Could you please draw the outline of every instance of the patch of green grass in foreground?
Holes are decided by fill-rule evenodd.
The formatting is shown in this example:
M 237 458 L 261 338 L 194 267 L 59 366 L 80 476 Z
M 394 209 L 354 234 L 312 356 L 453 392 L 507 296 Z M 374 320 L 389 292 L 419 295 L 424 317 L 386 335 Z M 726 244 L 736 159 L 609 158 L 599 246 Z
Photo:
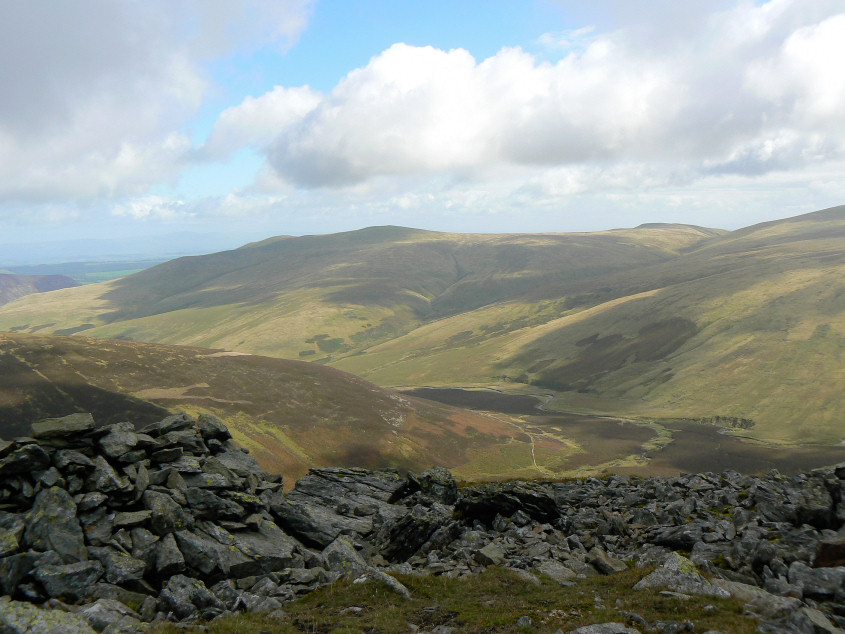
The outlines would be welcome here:
M 372 582 L 360 584 L 344 581 L 311 593 L 283 607 L 287 618 L 281 619 L 258 615 L 235 615 L 206 624 L 208 631 L 218 634 L 383 632 L 387 633 L 411 631 L 410 623 L 426 631 L 443 624 L 468 633 L 569 631 L 584 625 L 608 622 L 626 622 L 625 612 L 637 613 L 651 623 L 658 620 L 692 621 L 699 632 L 713 629 L 737 634 L 754 633 L 759 622 L 743 614 L 742 600 L 695 596 L 685 600 L 661 595 L 655 590 L 634 591 L 631 586 L 653 569 L 631 569 L 615 575 L 583 579 L 570 587 L 563 587 L 545 578 L 536 586 L 507 570 L 491 567 L 481 574 L 461 579 L 396 575 L 411 591 L 411 599 L 405 599 L 386 587 Z M 166 634 L 187 631 L 171 625 L 163 625 L 151 630 L 155 634 Z M 533 627 L 517 627 L 516 622 L 521 616 L 530 616 Z

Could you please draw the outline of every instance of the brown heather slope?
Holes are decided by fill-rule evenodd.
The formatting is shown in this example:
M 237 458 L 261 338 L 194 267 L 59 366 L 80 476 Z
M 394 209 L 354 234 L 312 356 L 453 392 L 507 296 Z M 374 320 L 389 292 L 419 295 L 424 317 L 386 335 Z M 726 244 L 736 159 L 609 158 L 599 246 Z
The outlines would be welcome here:
M 35 293 L 41 293 L 60 289 L 78 286 L 77 282 L 70 278 L 63 275 L 52 275 L 34 276 L 18 275 L 6 273 L 0 273 L 0 306 L 22 297 Z
M 335 369 L 303 362 L 193 348 L 78 337 L 0 333 L 0 437 L 11 438 L 26 434 L 33 420 L 89 410 L 102 425 L 128 419 L 140 425 L 155 421 L 175 410 L 212 413 L 226 421 L 240 445 L 248 447 L 265 470 L 283 473 L 291 484 L 311 467 L 333 465 L 422 469 L 435 465 L 454 467 L 466 462 L 466 453 L 509 443 L 518 431 L 494 418 L 398 394 Z

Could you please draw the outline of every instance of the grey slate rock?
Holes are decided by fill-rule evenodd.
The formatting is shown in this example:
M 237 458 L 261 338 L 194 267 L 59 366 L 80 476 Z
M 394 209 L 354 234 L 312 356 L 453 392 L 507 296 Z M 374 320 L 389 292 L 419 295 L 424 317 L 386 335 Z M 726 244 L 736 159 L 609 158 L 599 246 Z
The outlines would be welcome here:
M 445 510 L 441 514 L 432 509 L 417 505 L 408 512 L 394 520 L 385 522 L 380 529 L 375 539 L 376 546 L 388 561 L 404 561 L 416 553 L 434 534 L 449 519 Z
M 31 437 L 42 440 L 57 438 L 76 437 L 85 434 L 94 430 L 95 424 L 93 417 L 90 413 L 79 413 L 63 417 L 46 419 L 32 424 L 31 429 Z
M 8 476 L 20 474 L 27 474 L 47 468 L 50 464 L 50 458 L 48 453 L 38 445 L 34 444 L 27 444 L 16 449 L 0 460 L 0 476 Z
M 83 618 L 78 615 L 58 610 L 40 609 L 30 603 L 15 601 L 5 601 L 0 598 L 0 630 L 5 634 L 97 634 Z
M 795 561 L 789 566 L 789 582 L 802 590 L 805 597 L 810 597 L 818 599 L 845 598 L 845 567 L 827 568 L 812 568 L 801 562 Z
M 202 581 L 182 575 L 176 575 L 170 578 L 160 595 L 162 603 L 181 620 L 185 620 L 200 617 L 207 618 L 215 616 L 226 610 L 225 605 L 210 591 L 206 587 Z
M 498 566 L 503 564 L 505 560 L 505 554 L 502 548 L 498 545 L 494 543 L 488 543 L 488 544 L 474 552 L 474 557 L 477 562 L 484 566 Z
M 151 512 L 150 519 L 150 526 L 153 532 L 159 535 L 164 535 L 171 532 L 188 529 L 192 527 L 194 523 L 193 517 L 174 501 L 171 496 L 157 491 L 147 490 L 142 497 L 145 507 Z
M 555 519 L 558 515 L 557 506 L 549 490 L 541 484 L 524 482 L 507 482 L 476 485 L 460 490 L 454 510 L 467 521 L 478 520 L 489 526 L 497 514 L 508 517 L 521 510 L 534 520 L 545 522 Z
M 258 475 L 263 473 L 260 467 L 254 458 L 246 454 L 237 446 L 230 442 L 225 444 L 225 450 L 215 455 L 215 458 L 225 467 L 240 477 L 246 477 L 251 474 Z
M 219 497 L 209 490 L 198 488 L 188 488 L 185 494 L 188 503 L 193 513 L 194 517 L 199 518 L 206 517 L 211 518 L 232 519 L 242 518 L 245 514 L 244 508 L 235 502 Z
M 256 562 L 234 546 L 234 538 L 230 544 L 225 545 L 202 531 L 176 531 L 174 535 L 179 549 L 183 556 L 188 567 L 212 578 L 223 577 L 240 578 L 253 573 L 256 569 Z
M 79 514 L 79 520 L 82 528 L 86 543 L 90 545 L 99 546 L 107 544 L 111 538 L 114 525 L 114 513 L 110 513 L 107 507 L 103 506 L 88 512 Z
M 661 566 L 635 584 L 634 589 L 643 589 L 666 588 L 673 591 L 685 594 L 706 595 L 728 598 L 730 594 L 723 589 L 709 583 L 697 570 L 690 560 L 676 553 L 672 553 L 666 559 Z
M 238 603 L 239 594 L 231 580 L 223 580 L 213 585 L 210 590 L 224 605 L 227 610 L 234 611 Z
M 234 533 L 232 537 L 237 548 L 256 562 L 254 573 L 247 572 L 247 574 L 264 574 L 283 570 L 293 565 L 295 552 L 299 545 L 294 539 L 287 535 L 276 525 L 272 522 L 267 520 L 260 520 L 253 531 L 242 531 Z
M 39 493 L 32 508 L 26 516 L 25 542 L 34 548 L 41 551 L 52 550 L 58 553 L 67 564 L 86 559 L 86 550 L 81 526 L 77 517 L 77 508 L 70 494 L 58 487 L 52 487 Z
M 588 552 L 588 562 L 597 570 L 601 573 L 607 575 L 622 572 L 627 569 L 626 564 L 619 559 L 610 556 L 603 550 L 597 547 L 595 547 Z
M 0 560 L 0 589 L 3 595 L 14 595 L 18 587 L 26 576 L 27 576 L 42 556 L 33 551 L 24 553 L 20 553 L 5 557 Z M 61 559 L 55 554 L 56 561 L 53 563 L 62 564 Z
M 107 631 L 111 632 L 136 632 L 140 630 L 141 618 L 139 614 L 124 604 L 114 599 L 101 598 L 93 603 L 83 606 L 77 613 L 97 632 Z
M 118 528 L 130 528 L 142 525 L 152 518 L 152 512 L 149 510 L 141 510 L 139 511 L 129 511 L 116 513 L 114 517 L 114 526 Z
M 536 571 L 549 577 L 560 585 L 567 586 L 573 585 L 576 573 L 558 561 L 552 560 L 546 560 L 539 563 L 535 568 Z
M 74 498 L 77 505 L 77 512 L 83 512 L 88 511 L 101 506 L 107 502 L 108 496 L 100 492 L 96 491 L 79 495 L 78 498 Z
M 72 472 L 82 471 L 94 468 L 94 464 L 90 458 L 79 451 L 68 449 L 61 449 L 56 451 L 53 460 L 54 465 L 63 472 L 67 471 Z
M 823 539 L 819 542 L 813 563 L 813 567 L 832 567 L 845 566 L 845 535 Z
M 434 467 L 424 471 L 419 475 L 408 473 L 408 492 L 419 491 L 421 495 L 447 505 L 453 505 L 457 501 L 458 493 L 457 483 L 453 475 L 446 469 L 442 467 Z
M 133 425 L 128 422 L 123 422 L 107 426 L 108 433 L 98 439 L 98 444 L 101 450 L 107 457 L 116 459 L 133 450 L 138 443 L 138 438 Z
M 289 496 L 277 495 L 270 500 L 270 509 L 284 529 L 307 544 L 323 548 L 331 543 L 343 532 L 355 532 L 362 534 L 370 532 L 372 528 L 372 519 L 366 520 L 359 518 L 341 516 L 329 508 L 314 503 L 293 499 Z
M 138 581 L 142 579 L 146 566 L 145 562 L 129 555 L 118 551 L 110 547 L 92 547 L 88 549 L 90 556 L 100 562 L 105 570 L 105 578 L 108 583 L 115 584 L 122 584 L 133 581 Z
M 207 414 L 200 414 L 197 419 L 197 427 L 203 439 L 207 441 L 211 439 L 226 440 L 232 438 L 231 434 L 226 426 L 218 417 Z
M 98 455 L 93 459 L 94 467 L 94 471 L 88 476 L 87 485 L 90 491 L 98 491 L 104 493 L 114 493 L 118 492 L 125 493 L 133 490 L 133 486 L 127 477 L 119 475 L 116 471 L 102 455 Z
M 345 576 L 357 576 L 367 571 L 370 567 L 357 551 L 348 539 L 344 537 L 339 537 L 323 550 L 322 555 L 330 570 L 341 573 Z
M 77 600 L 85 595 L 91 585 L 97 582 L 104 574 L 103 566 L 97 561 L 92 560 L 60 565 L 48 565 L 40 566 L 34 570 L 33 575 L 43 586 L 48 596 L 72 601 Z
M 165 578 L 184 572 L 186 568 L 185 560 L 177 545 L 174 537 L 172 533 L 168 533 L 154 545 L 155 562 L 154 564 L 156 572 L 160 577 Z
M 13 526 L 8 528 L 0 527 L 0 558 L 15 554 L 20 550 L 20 544 L 25 526 L 23 519 L 18 519 Z

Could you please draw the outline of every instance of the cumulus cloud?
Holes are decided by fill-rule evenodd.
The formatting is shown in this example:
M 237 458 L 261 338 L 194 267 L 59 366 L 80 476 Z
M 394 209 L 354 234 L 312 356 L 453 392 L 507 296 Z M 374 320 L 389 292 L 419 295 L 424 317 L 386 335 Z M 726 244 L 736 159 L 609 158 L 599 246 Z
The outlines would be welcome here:
M 0 87 L 0 194 L 5 200 L 32 201 L 69 199 L 80 201 L 142 192 L 151 184 L 175 179 L 188 158 L 191 142 L 182 131 L 189 118 L 195 115 L 208 91 L 209 83 L 203 64 L 231 51 L 275 41 L 282 49 L 295 41 L 307 18 L 308 0 L 232 2 L 188 0 L 147 0 L 140 2 L 59 1 L 46 3 L 0 0 Z
M 173 200 L 160 196 L 147 196 L 133 199 L 116 206 L 113 210 L 113 214 L 117 216 L 127 216 L 136 220 L 164 219 L 168 220 L 192 215 L 185 208 L 185 202 L 181 200 Z
M 442 174 L 481 179 L 495 166 L 535 167 L 534 180 L 545 169 L 581 167 L 597 175 L 618 165 L 649 164 L 649 171 L 662 171 L 652 182 L 676 182 L 719 173 L 758 174 L 836 159 L 845 155 L 845 77 L 838 66 L 845 55 L 845 16 L 835 2 L 804 3 L 791 0 L 774 0 L 762 5 L 744 3 L 717 12 L 703 7 L 667 12 L 671 24 L 652 19 L 603 33 L 587 28 L 540 38 L 547 46 L 561 41 L 567 54 L 552 64 L 518 48 L 506 48 L 490 58 L 478 61 L 462 48 L 447 51 L 398 43 L 373 58 L 366 66 L 353 70 L 329 93 L 321 95 L 306 88 L 280 88 L 225 111 L 208 142 L 211 152 L 232 151 L 239 141 L 263 148 L 277 179 L 301 188 L 346 187 L 382 178 Z M 583 178 L 573 182 L 570 171 L 559 189 L 573 192 L 584 186 Z M 659 32 L 675 34 L 660 39 Z

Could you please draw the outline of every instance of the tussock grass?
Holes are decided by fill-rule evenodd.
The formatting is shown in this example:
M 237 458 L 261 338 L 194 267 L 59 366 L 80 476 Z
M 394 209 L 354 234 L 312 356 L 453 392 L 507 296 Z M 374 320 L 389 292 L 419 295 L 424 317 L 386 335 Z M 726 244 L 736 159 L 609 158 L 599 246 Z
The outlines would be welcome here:
M 700 597 L 682 599 L 661 595 L 656 591 L 633 591 L 632 586 L 650 570 L 631 569 L 615 575 L 583 579 L 571 587 L 563 587 L 544 577 L 536 586 L 506 569 L 490 568 L 481 574 L 459 579 L 442 577 L 398 576 L 411 592 L 411 599 L 405 599 L 385 587 L 373 583 L 359 584 L 344 581 L 309 594 L 286 606 L 284 620 L 255 615 L 237 615 L 206 624 L 214 634 L 367 632 L 390 633 L 410 631 L 409 623 L 428 630 L 440 625 L 454 627 L 463 633 L 553 632 L 560 628 L 565 632 L 584 625 L 607 622 L 627 622 L 626 613 L 634 613 L 649 621 L 692 621 L 697 631 L 717 630 L 739 634 L 756 632 L 757 621 L 744 615 L 741 600 Z M 186 630 L 165 625 L 153 630 L 155 634 L 167 634 Z M 531 617 L 533 627 L 517 627 L 517 620 L 524 616 Z

